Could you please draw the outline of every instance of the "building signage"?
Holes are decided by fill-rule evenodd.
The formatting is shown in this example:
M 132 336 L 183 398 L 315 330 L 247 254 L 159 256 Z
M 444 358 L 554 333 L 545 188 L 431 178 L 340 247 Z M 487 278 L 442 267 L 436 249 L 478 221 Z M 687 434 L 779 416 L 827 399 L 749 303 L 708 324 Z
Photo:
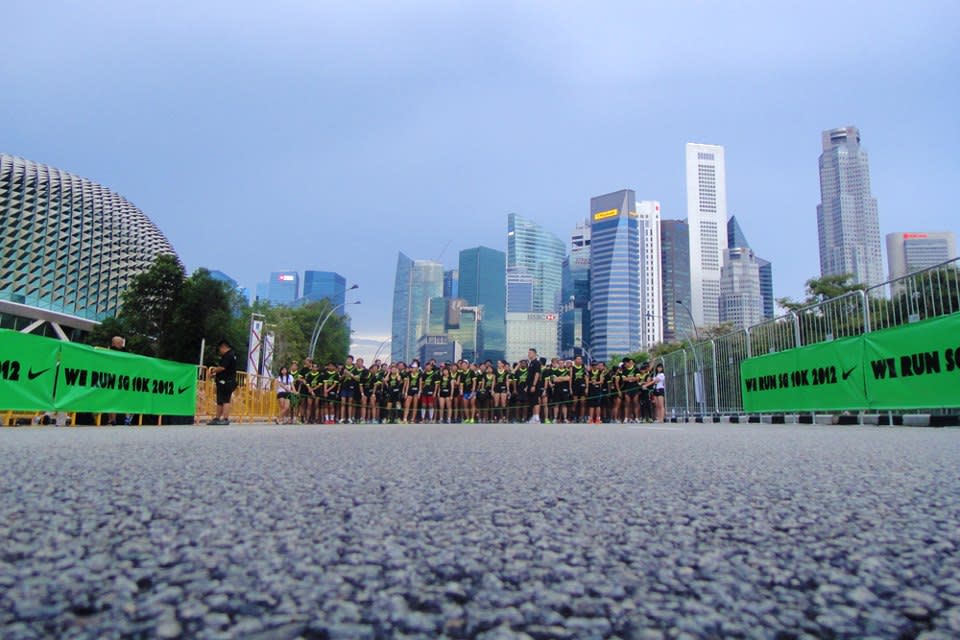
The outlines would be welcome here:
M 618 216 L 619 211 L 617 208 L 609 210 L 598 212 L 593 215 L 593 220 L 596 221 L 602 220 Z

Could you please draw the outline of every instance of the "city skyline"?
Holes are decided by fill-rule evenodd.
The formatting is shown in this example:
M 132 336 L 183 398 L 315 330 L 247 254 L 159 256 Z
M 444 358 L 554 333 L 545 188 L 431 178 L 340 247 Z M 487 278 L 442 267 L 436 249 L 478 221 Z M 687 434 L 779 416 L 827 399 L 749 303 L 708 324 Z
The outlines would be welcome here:
M 722 144 L 727 156 L 728 209 L 748 232 L 755 252 L 777 264 L 775 295 L 802 298 L 805 280 L 819 275 L 817 229 L 819 131 L 853 123 L 868 136 L 873 196 L 881 203 L 880 234 L 902 230 L 902 215 L 909 215 L 911 230 L 956 230 L 950 189 L 960 164 L 949 152 L 960 138 L 960 126 L 951 113 L 958 89 L 946 81 L 960 61 L 953 29 L 960 7 L 947 1 L 908 7 L 880 2 L 866 12 L 856 3 L 810 3 L 789 7 L 758 4 L 735 9 L 678 3 L 657 7 L 626 2 L 579 10 L 560 6 L 400 4 L 385 12 L 371 2 L 338 7 L 291 2 L 279 9 L 216 1 L 199 6 L 175 3 L 145 21 L 142 10 L 118 1 L 61 7 L 52 15 L 15 0 L 6 9 L 8 54 L 0 62 L 8 90 L 0 107 L 0 150 L 88 177 L 129 199 L 156 224 L 191 271 L 199 267 L 222 270 L 250 290 L 268 272 L 284 267 L 301 273 L 319 264 L 361 286 L 364 304 L 350 309 L 358 336 L 390 334 L 391 265 L 398 249 L 455 267 L 444 245 L 502 247 L 501 215 L 520 210 L 560 238 L 587 213 L 589 196 L 630 186 L 643 198 L 661 201 L 663 219 L 686 218 L 682 146 L 692 141 Z M 605 35 L 627 23 L 644 24 L 644 48 Z M 859 27 L 837 39 L 822 28 L 824 14 Z M 713 42 L 719 33 L 729 45 L 712 53 L 709 65 L 692 42 Z M 826 92 L 824 77 L 844 78 Z M 935 122 L 937 136 L 917 138 Z

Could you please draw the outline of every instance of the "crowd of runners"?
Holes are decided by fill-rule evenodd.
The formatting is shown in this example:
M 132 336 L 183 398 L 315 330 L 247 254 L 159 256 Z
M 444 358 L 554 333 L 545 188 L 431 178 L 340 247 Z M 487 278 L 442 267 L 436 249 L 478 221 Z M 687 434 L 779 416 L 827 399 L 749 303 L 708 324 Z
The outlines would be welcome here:
M 664 421 L 665 379 L 662 364 L 637 363 L 629 356 L 612 368 L 600 361 L 586 365 L 580 356 L 566 362 L 554 357 L 549 363 L 530 350 L 527 358 L 512 365 L 505 361 L 474 363 L 463 360 L 456 363 L 419 362 L 383 364 L 379 360 L 367 367 L 361 358 L 348 357 L 342 365 L 331 362 L 321 365 L 308 359 L 282 367 L 276 381 L 280 410 L 279 421 L 323 424 L 346 423 L 419 423 L 536 422 L 631 423 Z

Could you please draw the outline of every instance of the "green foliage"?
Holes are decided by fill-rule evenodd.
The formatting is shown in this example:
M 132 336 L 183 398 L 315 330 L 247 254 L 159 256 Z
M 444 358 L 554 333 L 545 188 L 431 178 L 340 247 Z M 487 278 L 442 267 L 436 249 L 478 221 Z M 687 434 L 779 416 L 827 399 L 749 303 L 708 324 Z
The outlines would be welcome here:
M 624 357 L 629 357 L 633 359 L 637 365 L 650 360 L 650 356 L 648 352 L 644 351 L 638 351 L 626 355 L 612 354 L 609 358 L 607 365 L 609 367 L 616 367 L 621 363 Z
M 276 335 L 274 355 L 275 370 L 293 360 L 301 361 L 308 355 L 310 339 L 317 320 L 326 317 L 332 305 L 326 300 L 297 307 L 275 306 L 259 301 L 251 305 L 225 283 L 213 279 L 207 270 L 200 268 L 188 278 L 179 262 L 171 256 L 160 256 L 148 270 L 135 277 L 123 297 L 123 304 L 117 317 L 106 319 L 88 335 L 87 343 L 106 347 L 114 335 L 126 337 L 128 351 L 183 362 L 198 363 L 201 344 L 205 341 L 203 364 L 209 365 L 217 362 L 216 344 L 226 338 L 234 347 L 239 359 L 245 364 L 251 313 L 264 315 L 266 326 Z M 344 361 L 349 348 L 349 331 L 343 318 L 334 312 L 325 324 L 317 344 L 316 357 L 318 361 Z
M 235 331 L 233 320 L 237 305 L 237 296 L 225 283 L 213 279 L 207 270 L 201 268 L 184 281 L 179 303 L 174 310 L 174 322 L 160 338 L 160 356 L 169 359 L 184 362 L 198 362 L 200 345 L 206 340 L 206 346 L 203 360 L 204 364 L 216 362 L 216 344 L 222 339 L 226 339 L 237 349 L 238 356 L 243 354 L 246 335 Z
M 87 335 L 85 341 L 88 345 L 106 348 L 111 344 L 111 339 L 115 336 L 127 336 L 128 332 L 126 327 L 122 321 L 115 317 L 108 317 L 95 326 Z
M 227 285 L 211 278 L 207 270 L 201 268 L 187 279 L 182 265 L 173 256 L 163 255 L 157 258 L 149 269 L 134 277 L 123 296 L 121 310 L 115 318 L 108 318 L 90 333 L 87 340 L 90 344 L 106 346 L 114 334 L 125 337 L 128 352 L 184 362 L 197 363 L 201 343 L 205 338 L 211 351 L 216 342 L 225 337 L 234 344 L 242 345 L 246 336 L 228 332 L 239 303 L 239 296 L 229 290 Z
M 310 339 L 317 322 L 327 318 L 332 306 L 328 300 L 324 300 L 297 307 L 269 307 L 261 311 L 265 316 L 267 324 L 272 326 L 276 335 L 274 354 L 275 369 L 294 360 L 302 361 L 309 353 Z M 314 360 L 323 363 L 329 361 L 342 362 L 348 354 L 349 344 L 349 334 L 345 320 L 334 311 L 324 325 L 318 340 Z
M 651 358 L 658 359 L 670 353 L 682 350 L 684 348 L 689 346 L 689 342 L 683 342 L 676 341 L 672 342 L 659 343 L 653 346 L 650 352 Z
M 778 306 L 793 311 L 797 311 L 802 308 L 844 295 L 852 291 L 862 290 L 866 287 L 861 284 L 853 283 L 853 274 L 844 274 L 840 275 L 832 275 L 809 279 L 805 286 L 805 300 L 797 301 L 784 297 L 777 300 Z

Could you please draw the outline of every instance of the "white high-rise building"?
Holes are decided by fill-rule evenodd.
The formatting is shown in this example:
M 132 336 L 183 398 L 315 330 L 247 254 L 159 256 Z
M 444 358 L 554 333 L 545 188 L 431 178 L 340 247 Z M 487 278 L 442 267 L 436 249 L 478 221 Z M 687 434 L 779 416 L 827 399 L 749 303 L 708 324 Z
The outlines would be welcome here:
M 686 143 L 687 220 L 689 228 L 691 311 L 697 326 L 718 324 L 720 320 L 719 309 L 720 285 L 723 254 L 727 247 L 727 207 L 724 150 L 723 146 L 692 143 Z
M 558 313 L 521 313 L 507 312 L 506 317 L 506 347 L 505 358 L 512 363 L 527 358 L 528 350 L 533 347 L 541 357 L 551 358 L 558 355 Z
M 636 206 L 640 228 L 640 255 L 641 317 L 640 325 L 641 331 L 641 343 L 644 349 L 663 341 L 663 324 L 661 316 L 662 304 L 661 247 L 661 210 L 659 201 L 637 201 Z
M 760 271 L 760 263 L 752 250 L 744 247 L 725 249 L 721 283 L 721 293 L 719 303 L 721 322 L 731 322 L 737 329 L 745 329 L 763 320 L 763 298 L 761 294 Z
M 899 232 L 886 234 L 887 253 L 890 279 L 900 278 L 910 273 L 922 270 L 958 257 L 956 238 L 954 232 Z

